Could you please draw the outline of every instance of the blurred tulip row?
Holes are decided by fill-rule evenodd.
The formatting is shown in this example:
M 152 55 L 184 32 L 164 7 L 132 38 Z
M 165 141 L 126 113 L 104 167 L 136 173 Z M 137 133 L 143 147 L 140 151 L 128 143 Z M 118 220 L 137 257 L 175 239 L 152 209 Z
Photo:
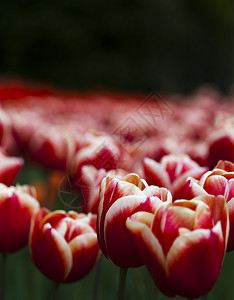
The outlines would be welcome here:
M 234 106 L 232 96 L 226 97 L 211 89 L 203 89 L 189 97 L 162 97 L 154 92 L 145 99 L 139 95 L 87 94 L 63 94 L 56 91 L 26 86 L 18 83 L 0 83 L 0 142 L 1 146 L 0 159 L 0 250 L 3 255 L 3 266 L 7 254 L 17 251 L 28 244 L 31 257 L 35 265 L 44 275 L 55 283 L 50 299 L 55 299 L 59 284 L 78 281 L 85 277 L 97 264 L 101 264 L 100 256 L 104 255 L 109 261 L 120 268 L 120 281 L 118 299 L 123 299 L 127 269 L 145 266 L 159 292 L 169 297 L 179 296 L 191 299 L 207 295 L 214 286 L 219 276 L 226 252 L 234 250 Z M 37 181 L 14 186 L 18 173 L 32 166 L 35 170 L 42 168 L 48 173 L 46 181 Z M 98 298 L 98 282 L 103 278 L 98 266 L 94 287 L 94 299 Z M 4 279 L 1 281 L 1 299 L 8 292 L 4 290 Z M 58 209 L 63 203 L 63 209 Z

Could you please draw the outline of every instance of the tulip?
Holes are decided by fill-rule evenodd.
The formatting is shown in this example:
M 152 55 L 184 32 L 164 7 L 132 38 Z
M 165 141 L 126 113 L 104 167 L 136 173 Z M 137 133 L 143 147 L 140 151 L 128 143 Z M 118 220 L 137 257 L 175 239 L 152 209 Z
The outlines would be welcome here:
M 115 169 L 119 167 L 121 156 L 119 148 L 117 144 L 109 135 L 105 135 L 98 133 L 88 133 L 83 137 L 83 145 L 80 145 L 80 149 L 73 155 L 74 156 L 69 158 L 70 160 L 68 167 L 70 172 L 80 175 L 81 168 L 85 165 L 92 165 L 99 169 L 103 168 L 108 171 L 109 170 Z
M 14 157 L 9 157 L 5 155 L 3 151 L 0 150 L 0 182 L 8 186 L 11 186 L 14 182 L 17 175 L 23 165 L 24 161 L 22 158 Z
M 162 293 L 168 296 L 173 297 L 177 295 L 189 298 L 196 298 L 209 292 L 214 285 L 219 275 L 225 253 L 228 236 L 229 225 L 227 209 L 224 196 L 201 195 L 191 200 L 178 200 L 173 203 L 162 203 L 160 207 L 154 213 L 144 212 L 138 212 L 127 219 L 126 225 L 129 231 L 132 235 L 147 267 L 156 285 Z
M 29 244 L 31 256 L 36 266 L 45 276 L 58 283 L 65 283 L 77 281 L 86 275 L 93 267 L 99 255 L 99 249 L 96 232 L 96 216 L 91 214 L 79 214 L 73 211 L 67 212 L 60 210 L 51 212 L 45 208 L 41 208 L 35 216 L 32 223 Z
M 138 175 L 134 174 L 129 174 L 121 179 L 114 177 L 107 177 L 103 179 L 100 192 L 100 202 L 98 210 L 97 229 L 99 245 L 104 255 L 111 261 L 118 266 L 122 268 L 137 267 L 143 264 L 143 261 L 140 254 L 136 249 L 134 241 L 126 227 L 126 219 L 136 212 L 139 211 L 153 212 L 163 201 L 167 201 L 171 202 L 171 195 L 169 191 L 164 188 L 160 188 L 155 186 L 148 186 L 144 180 L 140 179 Z
M 164 187 L 170 190 L 173 196 L 173 199 L 178 199 L 183 197 L 183 191 L 186 180 L 189 176 L 191 176 L 198 179 L 207 171 L 207 167 L 200 167 L 197 163 L 192 160 L 186 155 L 168 155 L 163 157 L 160 163 L 148 158 L 144 158 L 143 164 L 146 180 L 150 184 L 155 185 L 160 187 Z
M 53 169 L 66 170 L 67 158 L 66 132 L 63 132 L 63 128 L 59 128 L 59 126 L 51 126 L 48 130 L 48 125 L 43 127 L 41 123 L 41 130 L 35 131 L 33 135 L 30 140 L 29 147 L 30 153 L 32 158 L 44 166 Z
M 81 176 L 79 181 L 77 185 L 79 185 L 80 190 L 83 197 L 83 212 L 88 213 L 86 212 L 90 212 L 96 214 L 97 214 L 100 200 L 99 193 L 101 183 L 103 179 L 107 176 L 113 177 L 114 176 L 119 178 L 123 178 L 128 173 L 125 171 L 120 169 L 107 171 L 104 169 L 98 169 L 91 165 L 86 165 L 81 168 Z
M 39 202 L 31 195 L 34 195 L 34 191 L 29 186 L 8 187 L 3 184 L 0 184 L 0 252 L 13 252 L 18 250 L 27 244 L 29 236 L 31 220 L 39 208 Z
M 234 164 L 228 161 L 219 161 L 216 167 L 211 171 L 205 173 L 202 177 L 199 182 L 192 178 L 188 178 L 184 192 L 187 199 L 190 199 L 195 196 L 203 194 L 219 195 L 223 195 L 226 201 L 229 214 L 230 224 L 230 231 L 228 244 L 227 249 L 229 251 L 234 250 Z
M 216 165 L 219 160 L 227 160 L 234 161 L 234 132 L 233 134 L 234 129 L 234 125 L 233 125 L 231 130 L 223 130 L 225 129 L 214 131 L 209 138 L 209 143 L 208 164 L 211 169 L 212 168 Z

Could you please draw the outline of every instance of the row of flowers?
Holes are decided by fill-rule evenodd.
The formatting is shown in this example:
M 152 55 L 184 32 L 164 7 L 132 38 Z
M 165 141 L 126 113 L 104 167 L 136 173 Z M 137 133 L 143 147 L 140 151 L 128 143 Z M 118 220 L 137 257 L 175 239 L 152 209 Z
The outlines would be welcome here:
M 152 181 L 150 185 L 136 174 L 127 174 L 124 170 L 98 171 L 102 176 L 97 215 L 90 212 L 86 214 L 72 211 L 50 211 L 45 208 L 41 208 L 36 198 L 35 188 L 28 186 L 12 186 L 0 185 L 0 220 L 1 224 L 0 237 L 0 250 L 5 253 L 19 250 L 29 242 L 30 253 L 35 264 L 44 275 L 56 282 L 63 283 L 79 280 L 92 269 L 99 257 L 101 251 L 112 262 L 122 268 L 132 268 L 146 265 L 156 285 L 161 292 L 169 296 L 178 295 L 191 298 L 195 298 L 207 293 L 214 285 L 218 277 L 227 247 L 229 251 L 234 249 L 234 217 L 233 213 L 234 189 L 234 164 L 227 161 L 220 161 L 212 171 L 206 171 L 188 158 L 182 157 L 168 156 L 159 164 L 149 159 L 145 159 L 144 164 L 146 179 L 149 174 Z M 229 218 L 230 220 L 230 235 L 229 232 Z M 189 173 L 195 177 L 189 177 Z
M 71 169 L 79 169 L 83 161 L 84 151 L 86 159 L 93 159 L 93 155 L 99 152 L 107 151 L 105 160 L 92 162 L 96 167 L 112 168 L 120 167 L 130 172 L 139 173 L 139 163 L 143 157 L 149 157 L 158 161 L 165 155 L 172 154 L 185 153 L 202 166 L 208 165 L 210 169 L 214 167 L 220 159 L 233 161 L 234 137 L 234 123 L 233 119 L 234 107 L 231 95 L 228 99 L 212 90 L 202 90 L 189 97 L 166 97 L 162 100 L 154 94 L 145 100 L 145 96 L 94 94 L 80 94 L 63 95 L 46 92 L 42 93 L 22 90 L 16 89 L 19 95 L 9 92 L 15 89 L 0 84 L 1 107 L 0 116 L 0 144 L 12 155 L 22 155 L 37 161 L 47 167 L 63 170 Z

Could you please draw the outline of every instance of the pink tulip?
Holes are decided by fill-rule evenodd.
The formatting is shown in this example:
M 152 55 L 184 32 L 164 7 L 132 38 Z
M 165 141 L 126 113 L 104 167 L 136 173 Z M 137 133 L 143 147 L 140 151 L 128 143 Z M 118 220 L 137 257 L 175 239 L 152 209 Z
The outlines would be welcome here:
M 135 244 L 129 232 L 126 227 L 126 219 L 138 211 L 153 212 L 164 201 L 171 202 L 171 195 L 169 191 L 164 188 L 159 188 L 155 186 L 148 186 L 146 182 L 140 179 L 138 175 L 134 174 L 129 174 L 121 179 L 114 177 L 108 177 L 104 178 L 101 185 L 100 198 L 100 202 L 98 212 L 97 227 L 98 239 L 100 247 L 104 255 L 116 265 L 122 267 L 137 267 L 144 264 L 139 252 L 136 249 Z
M 147 158 L 143 159 L 143 164 L 146 181 L 150 184 L 155 185 L 160 187 L 164 187 L 170 190 L 173 196 L 173 199 L 183 198 L 183 190 L 186 179 L 190 176 L 194 177 L 194 178 L 198 179 L 207 171 L 207 167 L 200 167 L 197 163 L 192 160 L 186 155 L 168 155 L 163 157 L 159 163 L 151 159 Z
M 229 227 L 227 210 L 225 199 L 221 196 L 202 195 L 190 200 L 178 200 L 173 203 L 162 203 L 160 207 L 154 213 L 144 212 L 138 212 L 127 219 L 126 225 L 129 231 L 132 235 L 147 267 L 155 283 L 162 293 L 172 297 L 178 295 L 188 298 L 196 298 L 209 292 L 214 285 L 219 275 L 225 253 Z
M 33 221 L 31 229 L 29 246 L 32 258 L 35 264 L 42 273 L 53 281 L 61 283 L 66 283 L 76 281 L 85 276 L 93 267 L 99 255 L 99 249 L 96 232 L 96 216 L 91 214 L 86 215 L 77 213 L 72 211 L 68 212 L 62 211 L 60 210 L 52 212 L 42 207 L 36 215 Z
M 29 186 L 8 187 L 3 184 L 0 184 L 0 252 L 13 252 L 18 250 L 27 244 L 29 236 L 30 226 L 32 218 L 39 209 L 39 204 L 37 200 L 31 195 L 35 194 Z

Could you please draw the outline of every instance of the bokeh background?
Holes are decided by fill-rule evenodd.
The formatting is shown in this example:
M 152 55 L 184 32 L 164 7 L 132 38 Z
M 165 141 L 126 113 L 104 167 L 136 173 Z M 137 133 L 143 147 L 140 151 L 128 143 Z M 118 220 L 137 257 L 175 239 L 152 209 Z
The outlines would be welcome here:
M 168 0 L 159 1 L 149 0 L 144 1 L 134 0 L 98 0 L 69 0 L 65 1 L 53 0 L 13 0 L 0 2 L 0 77 L 18 77 L 51 84 L 57 87 L 82 90 L 93 89 L 101 89 L 131 91 L 145 91 L 149 92 L 155 89 L 159 92 L 178 93 L 189 93 L 201 85 L 208 83 L 215 86 L 224 93 L 228 93 L 234 81 L 234 2 L 230 0 L 220 1 L 216 0 L 180 1 Z

